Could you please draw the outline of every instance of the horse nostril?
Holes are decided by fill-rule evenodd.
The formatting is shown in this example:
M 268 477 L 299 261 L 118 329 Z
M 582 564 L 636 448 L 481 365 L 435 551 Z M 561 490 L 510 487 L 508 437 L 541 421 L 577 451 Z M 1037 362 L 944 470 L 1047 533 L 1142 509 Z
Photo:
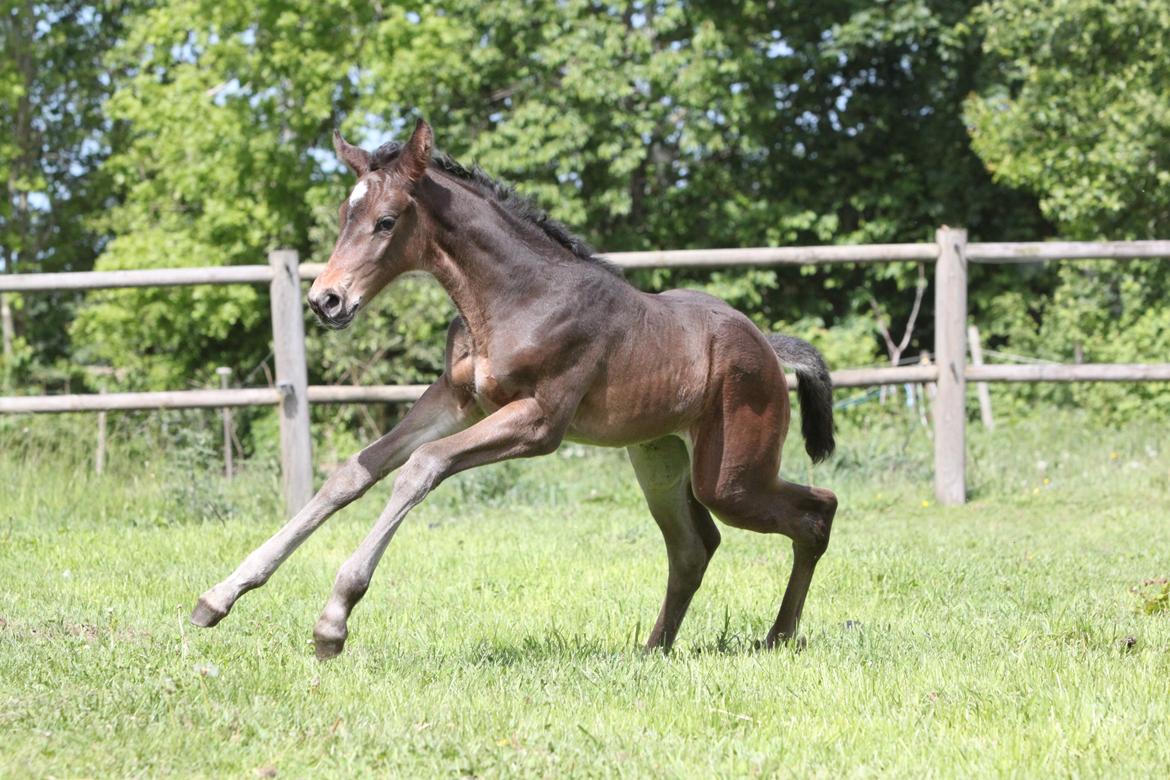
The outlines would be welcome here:
M 327 314 L 334 315 L 338 313 L 341 307 L 341 298 L 336 293 L 330 292 L 324 296 L 321 304 L 323 309 Z

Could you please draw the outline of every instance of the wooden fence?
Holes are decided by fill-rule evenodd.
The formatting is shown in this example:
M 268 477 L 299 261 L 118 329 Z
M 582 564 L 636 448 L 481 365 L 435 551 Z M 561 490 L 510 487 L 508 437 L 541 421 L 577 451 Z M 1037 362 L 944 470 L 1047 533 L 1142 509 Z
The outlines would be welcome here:
M 1026 263 L 1052 260 L 1170 258 L 1170 241 L 997 243 L 968 243 L 966 230 L 944 227 L 937 230 L 935 243 L 635 252 L 610 254 L 605 257 L 621 268 L 696 268 L 916 261 L 935 264 L 935 365 L 840 370 L 832 373 L 835 387 L 858 387 L 933 382 L 938 387 L 934 405 L 934 478 L 937 500 L 947 506 L 966 501 L 966 382 L 1170 381 L 1170 364 L 968 365 L 967 297 L 969 263 Z M 296 252 L 281 250 L 270 253 L 268 265 L 44 274 L 0 275 L 0 293 L 213 284 L 269 284 L 277 387 L 76 395 L 0 397 L 0 413 L 41 413 L 172 408 L 217 408 L 258 405 L 279 405 L 281 416 L 282 477 L 288 511 L 293 514 L 311 498 L 313 485 L 309 403 L 409 402 L 418 398 L 424 386 L 308 386 L 303 330 L 304 316 L 301 281 L 314 279 L 324 268 L 318 264 L 299 264 Z

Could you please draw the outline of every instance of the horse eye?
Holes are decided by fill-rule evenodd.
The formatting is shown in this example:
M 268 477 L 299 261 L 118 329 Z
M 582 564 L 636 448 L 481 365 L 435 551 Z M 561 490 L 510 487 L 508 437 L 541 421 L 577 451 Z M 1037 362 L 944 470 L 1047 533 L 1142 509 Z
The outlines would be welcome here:
M 396 221 L 394 217 L 386 216 L 379 219 L 376 224 L 376 231 L 387 232 L 393 229 Z

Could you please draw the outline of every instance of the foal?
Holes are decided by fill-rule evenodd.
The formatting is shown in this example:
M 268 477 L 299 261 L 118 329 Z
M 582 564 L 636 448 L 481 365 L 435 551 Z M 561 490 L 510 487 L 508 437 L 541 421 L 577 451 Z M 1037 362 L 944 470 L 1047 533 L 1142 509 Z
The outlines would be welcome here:
M 689 290 L 646 295 L 631 286 L 558 223 L 482 173 L 432 153 L 432 130 L 420 120 L 407 143 L 389 143 L 370 154 L 334 134 L 335 149 L 359 180 L 339 209 L 340 235 L 329 261 L 308 295 L 309 304 L 324 325 L 343 329 L 378 292 L 405 271 L 423 271 L 438 279 L 459 310 L 447 334 L 444 371 L 394 429 L 349 459 L 294 518 L 244 560 L 234 573 L 200 597 L 191 619 L 199 626 L 215 626 L 244 592 L 263 585 L 283 561 L 325 520 L 397 468 L 392 497 L 370 533 L 341 568 L 314 632 L 317 655 L 324 660 L 343 651 L 350 612 L 366 591 L 386 546 L 409 511 L 446 477 L 483 464 L 552 453 L 563 440 L 626 448 L 651 512 L 665 539 L 668 558 L 667 593 L 646 647 L 668 650 L 721 538 L 711 514 L 732 527 L 785 535 L 793 541 L 794 563 L 778 616 L 764 643 L 769 646 L 794 636 L 816 563 L 827 547 L 837 502 L 831 491 L 788 483 L 777 476 L 791 412 L 782 361 L 796 370 L 807 451 L 819 461 L 834 449 L 830 379 L 822 358 L 810 344 L 786 336 L 765 336 L 746 317 L 712 296 Z

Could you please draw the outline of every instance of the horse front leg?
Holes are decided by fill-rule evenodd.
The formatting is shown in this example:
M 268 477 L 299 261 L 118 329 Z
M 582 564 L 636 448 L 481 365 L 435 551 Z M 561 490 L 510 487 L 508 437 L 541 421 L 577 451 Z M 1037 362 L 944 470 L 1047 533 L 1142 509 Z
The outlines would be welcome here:
M 552 420 L 534 399 L 522 399 L 511 403 L 467 429 L 420 447 L 410 457 L 396 476 L 392 496 L 372 530 L 338 572 L 331 594 L 314 629 L 316 655 L 323 660 L 341 654 L 348 634 L 347 622 L 352 610 L 368 589 L 374 572 L 388 544 L 407 513 L 444 479 L 463 470 L 512 458 L 546 454 L 555 450 L 563 436 L 564 426 Z
M 473 420 L 469 406 L 470 399 L 452 387 L 445 374 L 424 393 L 398 425 L 388 433 L 353 456 L 329 478 L 305 507 L 242 562 L 231 575 L 201 596 L 191 615 L 191 621 L 198 626 L 212 627 L 226 616 L 241 595 L 264 584 L 293 551 L 332 515 L 359 497 L 390 472 L 400 467 L 417 447 L 467 427 Z

